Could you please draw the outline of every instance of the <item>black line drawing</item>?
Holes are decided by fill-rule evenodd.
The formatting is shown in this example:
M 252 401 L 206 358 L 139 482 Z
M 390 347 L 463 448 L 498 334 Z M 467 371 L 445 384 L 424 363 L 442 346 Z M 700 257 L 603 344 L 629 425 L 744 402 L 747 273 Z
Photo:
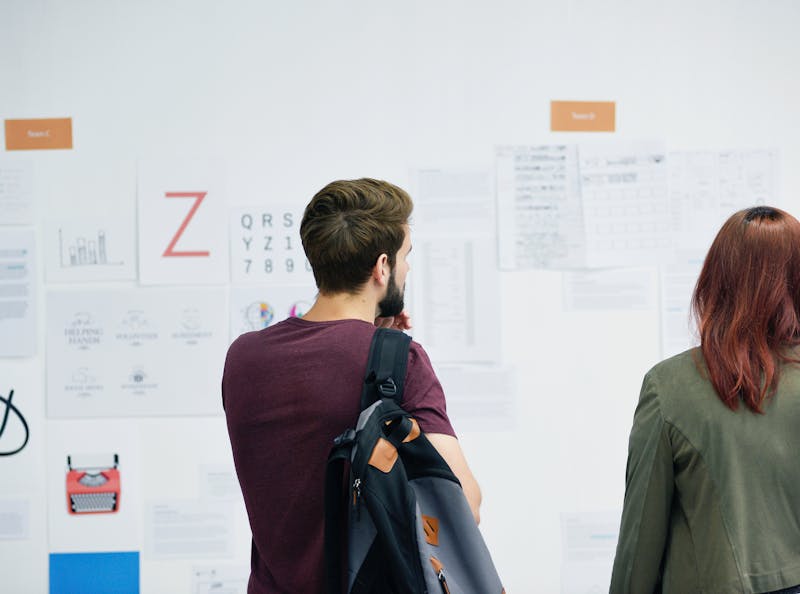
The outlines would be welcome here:
M 30 434 L 27 422 L 20 410 L 11 402 L 14 394 L 14 390 L 12 388 L 7 398 L 0 396 L 0 405 L 5 405 L 5 409 L 3 413 L 2 423 L 0 423 L 0 440 L 5 431 L 9 417 L 12 411 L 22 424 L 25 434 L 24 439 L 21 445 L 14 449 L 8 450 L 0 449 L 0 456 L 11 456 L 16 454 L 23 450 L 28 443 Z

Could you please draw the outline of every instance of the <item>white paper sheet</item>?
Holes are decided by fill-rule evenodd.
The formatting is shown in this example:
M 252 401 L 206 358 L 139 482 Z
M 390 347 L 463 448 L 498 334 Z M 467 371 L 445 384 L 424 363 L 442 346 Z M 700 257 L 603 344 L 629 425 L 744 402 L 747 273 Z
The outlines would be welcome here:
M 241 500 L 241 493 L 239 484 L 233 464 L 228 465 L 200 465 L 199 469 L 200 481 L 200 489 L 201 497 L 205 499 Z
M 411 312 L 415 335 L 423 345 L 435 363 L 458 362 L 495 362 L 500 360 L 500 330 L 495 314 L 500 302 L 500 276 L 495 264 L 495 247 L 491 237 L 476 237 L 442 236 L 437 238 L 416 237 L 411 258 L 415 310 Z
M 0 422 L 7 413 L 6 425 L 0 433 L 0 459 L 5 477 L 13 477 L 13 480 L 0 480 L 0 497 L 11 499 L 32 499 L 32 509 L 43 503 L 45 475 L 42 470 L 46 431 L 44 425 L 44 380 L 41 361 L 37 358 L 22 359 L 0 359 Z M 11 401 L 12 407 L 8 406 L 9 397 L 12 391 Z M 34 527 L 40 517 L 33 518 Z
M 685 258 L 682 264 L 662 266 L 660 270 L 661 316 L 661 328 L 662 358 L 668 358 L 698 344 L 695 324 L 690 315 L 691 298 L 702 266 L 702 260 L 691 258 Z
M 0 499 L 0 540 L 21 540 L 29 538 L 30 512 L 30 501 L 17 499 Z
M 777 150 L 758 150 L 696 151 L 673 152 L 669 154 L 670 188 L 670 197 L 674 243 L 679 250 L 677 264 L 688 252 L 698 259 L 704 256 L 724 221 L 733 213 L 747 207 L 767 204 L 776 205 L 778 198 L 778 167 L 779 155 Z
M 562 594 L 591 594 L 608 592 L 612 568 L 619 532 L 620 512 L 616 511 L 610 512 L 561 513 L 562 533 Z
M 444 391 L 447 402 L 448 416 L 458 430 L 494 430 L 507 431 L 514 427 L 516 415 L 516 377 L 513 369 L 505 366 L 485 365 L 437 365 L 435 369 Z
M 719 170 L 720 206 L 725 217 L 740 209 L 752 206 L 774 203 L 778 196 L 778 150 L 761 150 L 735 150 L 721 151 L 718 156 Z
M 225 284 L 229 275 L 227 231 L 224 224 L 227 213 L 220 163 L 198 161 L 190 163 L 145 162 L 138 165 L 138 217 L 139 279 L 142 284 Z
M 135 227 L 128 221 L 111 215 L 102 217 L 87 213 L 82 213 L 68 218 L 50 219 L 47 227 L 46 254 L 46 270 L 48 282 L 66 282 L 132 280 L 136 278 Z
M 305 257 L 299 233 L 299 229 L 304 208 L 296 205 L 271 205 L 263 206 L 237 207 L 231 211 L 230 224 L 231 282 L 236 283 L 250 283 L 288 285 L 292 284 L 314 286 L 313 273 L 310 265 Z
M 245 565 L 235 565 L 231 566 L 225 565 L 194 566 L 192 570 L 192 583 L 191 590 L 192 594 L 246 594 L 250 571 L 249 567 Z
M 227 344 L 226 303 L 224 288 L 195 288 L 189 289 L 101 290 L 89 291 L 53 291 L 48 294 L 47 365 L 47 413 L 53 418 L 221 414 L 221 405 L 218 387 Z
M 48 539 L 50 552 L 136 551 L 140 549 L 141 533 L 141 473 L 139 457 L 139 435 L 135 426 L 128 422 L 116 420 L 47 421 L 47 471 Z M 75 488 L 69 480 L 68 455 L 73 469 L 92 472 L 113 467 L 115 454 L 118 460 L 119 492 L 116 511 L 109 513 L 69 513 L 69 495 Z
M 563 277 L 564 311 L 641 310 L 655 309 L 657 301 L 656 287 L 657 283 L 656 270 L 652 268 L 622 268 L 618 269 L 610 269 L 575 271 L 565 271 Z
M 618 143 L 609 145 L 581 145 L 579 149 L 581 195 L 586 235 L 587 264 L 590 268 L 654 264 L 667 258 L 671 247 L 670 234 L 668 179 L 666 152 L 661 144 Z
M 578 173 L 577 151 L 575 145 L 498 147 L 496 154 L 497 180 L 497 207 L 500 267 L 506 269 L 539 268 L 566 268 L 584 265 L 586 256 L 584 228 Z
M 173 501 L 152 502 L 147 507 L 145 523 L 145 544 L 148 555 L 154 559 L 201 558 L 224 558 L 233 556 L 234 546 L 234 516 L 231 504 L 218 501 L 183 500 Z
M 26 357 L 36 354 L 36 306 L 35 235 L 32 229 L 0 227 L 0 357 Z
M 448 233 L 495 235 L 492 177 L 488 171 L 459 169 L 420 169 L 413 173 L 416 190 L 414 194 L 414 210 L 411 223 L 414 233 L 437 234 L 444 230 Z
M 230 333 L 231 341 L 245 332 L 256 331 L 275 324 L 289 317 L 302 317 L 308 311 L 315 301 L 317 290 L 311 286 L 276 286 L 266 287 L 240 286 L 231 288 L 230 311 Z
M 10 224 L 25 225 L 34 223 L 33 198 L 33 167 L 31 162 L 5 159 L 0 159 L 0 224 Z

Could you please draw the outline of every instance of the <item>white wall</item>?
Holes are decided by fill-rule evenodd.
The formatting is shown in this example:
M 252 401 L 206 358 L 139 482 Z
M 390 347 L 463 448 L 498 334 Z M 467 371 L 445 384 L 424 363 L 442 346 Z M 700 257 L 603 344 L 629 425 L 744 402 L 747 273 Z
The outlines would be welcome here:
M 40 243 L 48 216 L 69 210 L 103 209 L 135 221 L 135 159 L 219 156 L 226 164 L 229 205 L 274 201 L 303 203 L 331 179 L 373 176 L 408 186 L 413 167 L 492 166 L 494 145 L 580 142 L 597 136 L 549 133 L 550 99 L 616 100 L 618 139 L 664 139 L 670 149 L 775 147 L 781 151 L 782 204 L 797 215 L 800 186 L 800 94 L 797 2 L 606 0 L 382 3 L 362 0 L 277 2 L 4 0 L 0 6 L 0 118 L 73 117 L 75 149 L 26 155 L 36 166 L 37 232 Z M 622 500 L 627 437 L 642 375 L 660 356 L 658 310 L 564 313 L 561 272 L 504 272 L 497 324 L 502 327 L 504 360 L 518 369 L 518 417 L 513 430 L 461 433 L 461 442 L 485 493 L 482 528 L 510 593 L 560 592 L 561 512 L 620 509 Z M 38 355 L 31 360 L 0 360 L 0 382 L 24 382 L 39 399 L 27 404 L 33 435 L 24 459 L 0 459 L 0 494 L 31 496 L 30 540 L 0 542 L 1 590 L 11 592 L 45 592 L 48 544 L 43 463 L 50 421 L 44 418 L 45 326 L 43 266 L 39 266 L 41 280 Z M 139 434 L 142 500 L 197 497 L 197 465 L 228 462 L 230 456 L 222 417 L 191 419 L 129 419 Z M 143 592 L 188 592 L 191 561 L 157 562 L 142 558 Z M 247 526 L 238 518 L 237 560 L 246 564 L 249 552 Z M 20 155 L 1 152 L 0 159 L 18 159 Z

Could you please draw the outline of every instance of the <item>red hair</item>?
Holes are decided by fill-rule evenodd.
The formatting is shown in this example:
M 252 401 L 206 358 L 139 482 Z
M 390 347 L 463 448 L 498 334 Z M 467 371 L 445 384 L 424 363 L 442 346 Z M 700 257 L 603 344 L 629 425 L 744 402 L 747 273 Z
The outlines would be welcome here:
M 761 206 L 738 211 L 726 221 L 714 240 L 704 262 L 692 299 L 692 306 L 699 330 L 702 352 L 711 382 L 721 400 L 732 409 L 736 411 L 740 398 L 750 410 L 761 413 L 763 400 L 774 391 L 778 381 L 781 361 L 796 362 L 800 360 L 787 356 L 787 349 L 800 343 L 800 222 L 788 213 L 772 207 Z

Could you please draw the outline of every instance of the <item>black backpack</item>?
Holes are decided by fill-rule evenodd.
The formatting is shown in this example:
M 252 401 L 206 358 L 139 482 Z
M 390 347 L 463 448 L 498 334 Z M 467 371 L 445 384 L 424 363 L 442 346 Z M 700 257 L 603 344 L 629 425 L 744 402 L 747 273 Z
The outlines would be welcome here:
M 504 591 L 490 556 L 456 476 L 419 428 L 416 421 L 400 407 L 407 365 L 410 337 L 396 330 L 378 329 L 373 337 L 361 400 L 361 413 L 357 425 L 336 438 L 328 460 L 326 475 L 325 546 L 328 594 L 500 594 Z

